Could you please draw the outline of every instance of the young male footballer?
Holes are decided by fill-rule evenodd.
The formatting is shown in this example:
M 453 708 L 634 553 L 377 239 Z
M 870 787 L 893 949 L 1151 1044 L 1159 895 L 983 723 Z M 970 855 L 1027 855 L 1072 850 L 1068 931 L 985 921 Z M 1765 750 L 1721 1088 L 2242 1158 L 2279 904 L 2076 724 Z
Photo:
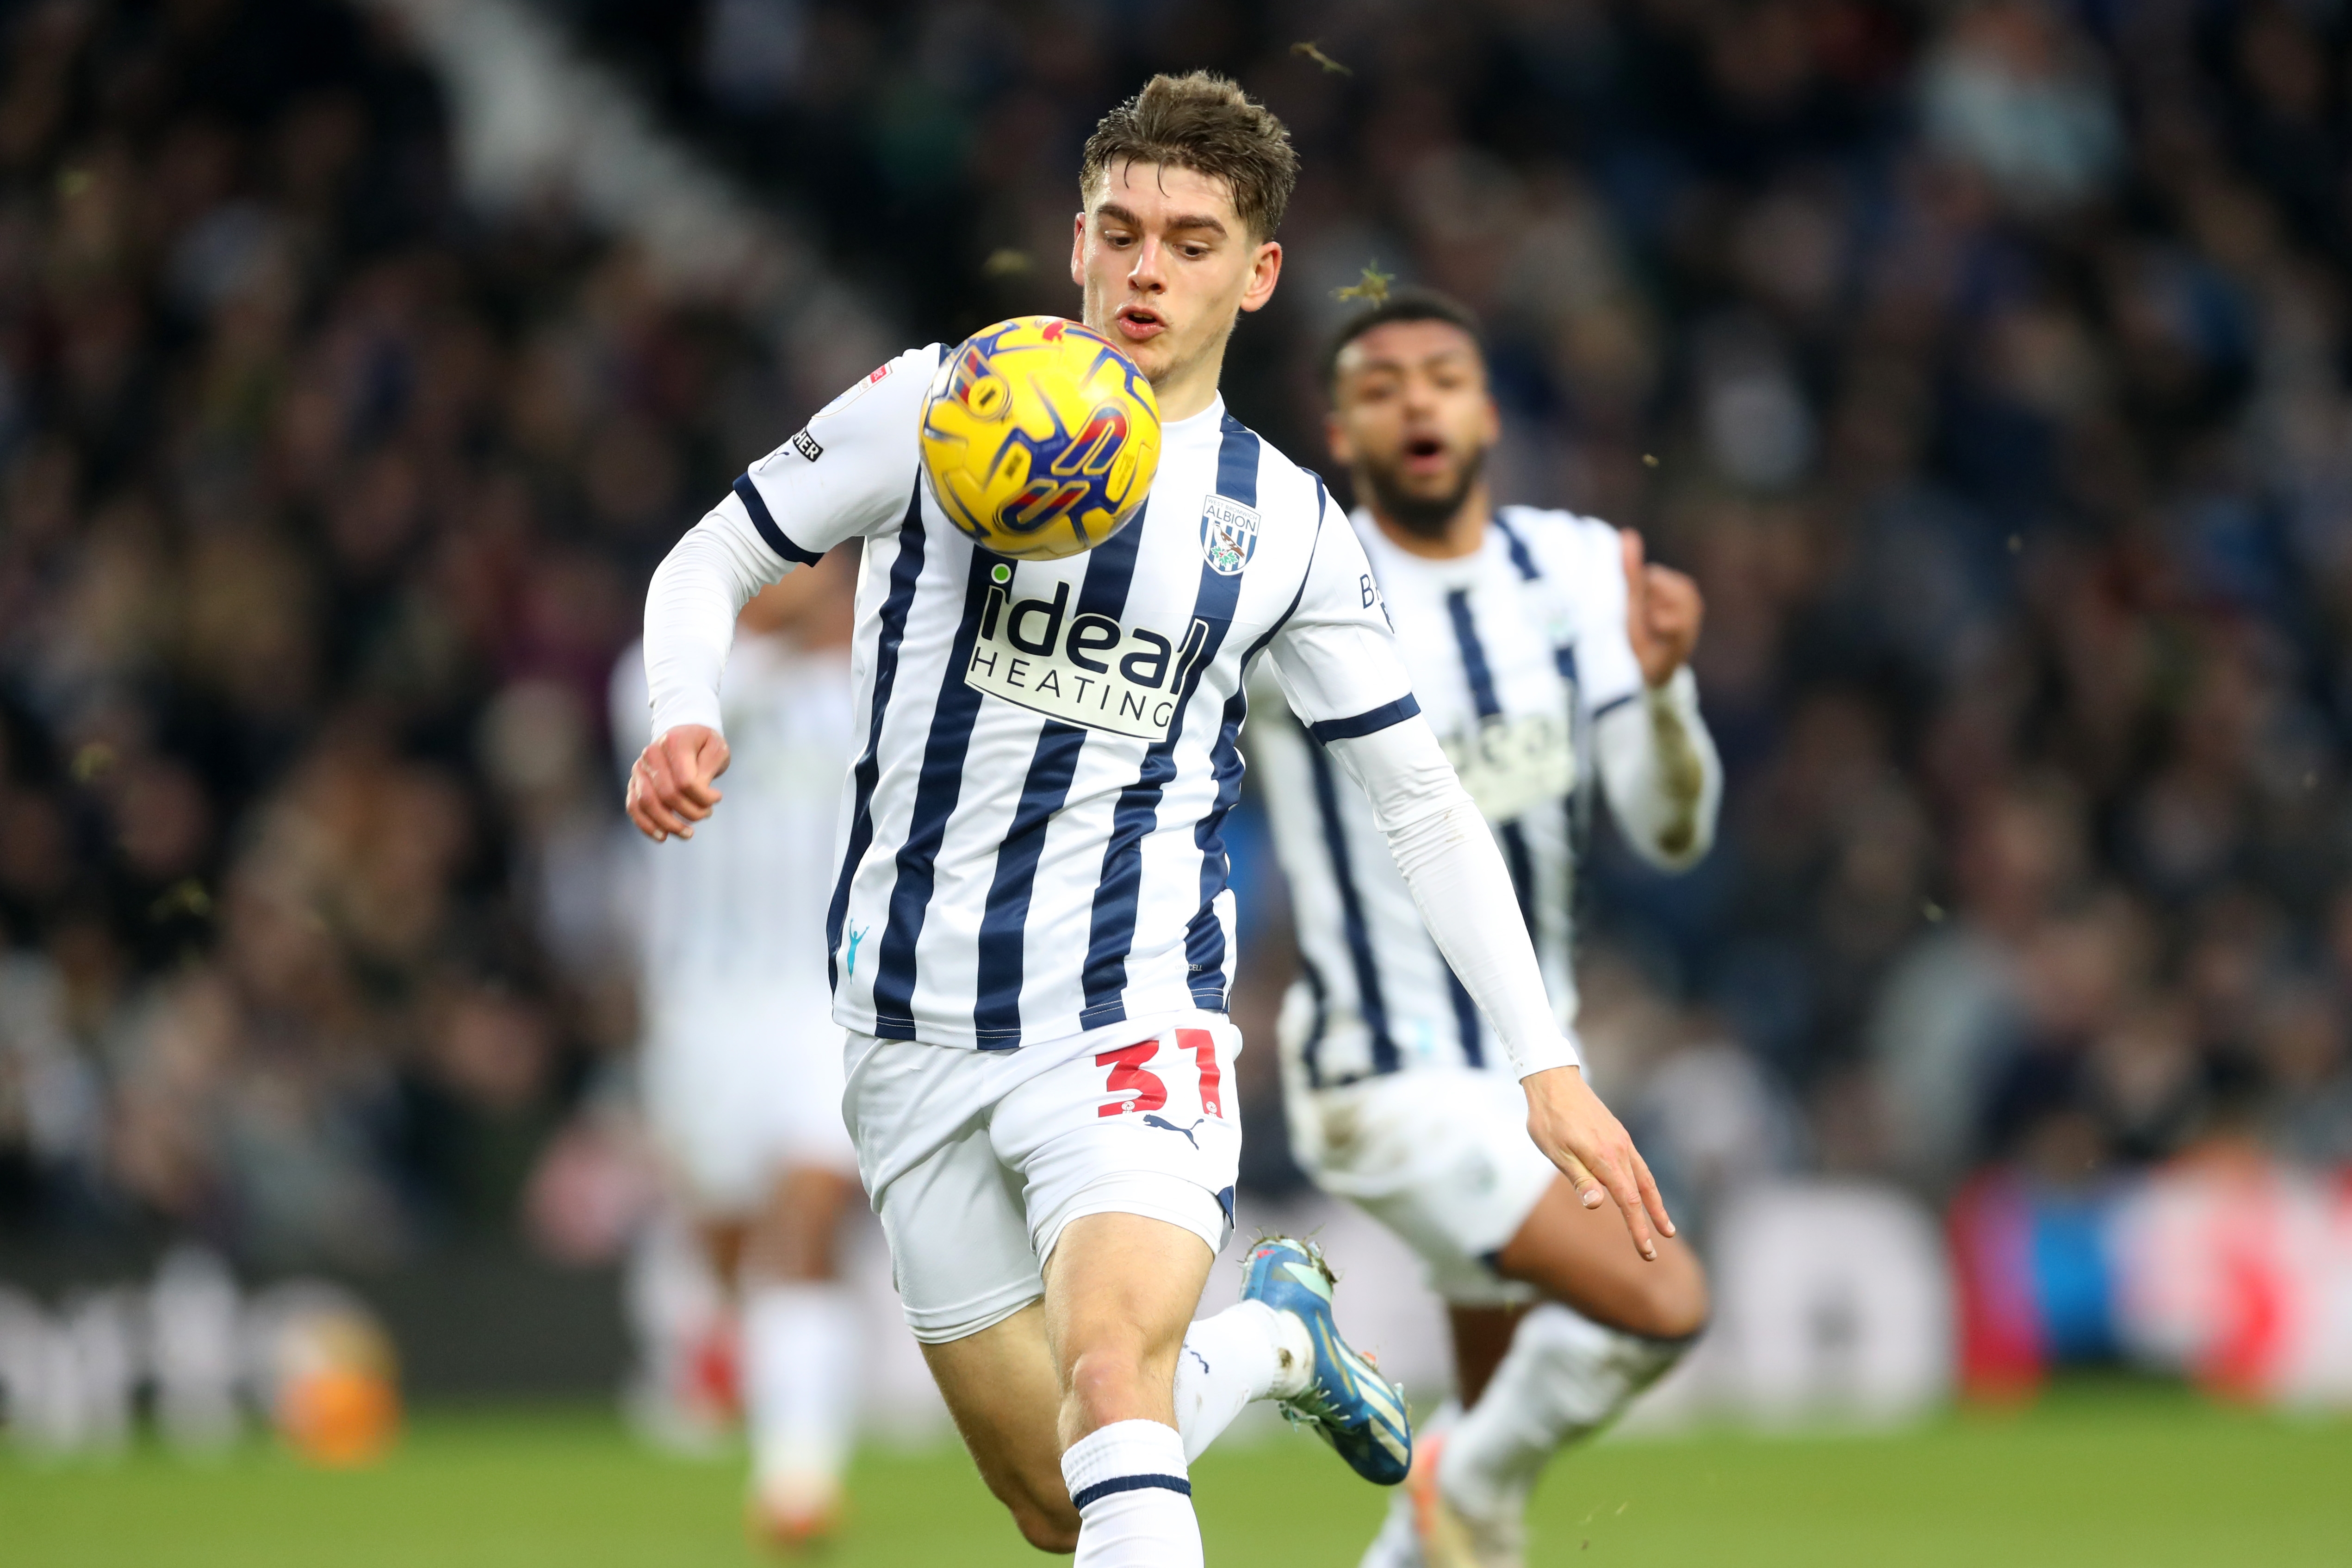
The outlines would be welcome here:
M 1538 1472 L 1557 1448 L 1608 1421 L 1678 1357 L 1706 1319 L 1706 1282 L 1689 1249 L 1666 1240 L 1645 1263 L 1516 1132 L 1520 1065 L 1486 1019 L 1429 913 L 1381 850 L 1381 809 L 1334 783 L 1336 752 L 1312 732 L 1278 720 L 1253 735 L 1297 919 L 1303 974 L 1286 1002 L 1280 1037 L 1295 1153 L 1319 1186 L 1358 1203 L 1416 1249 L 1452 1314 L 1460 1407 L 1425 1424 L 1410 1486 L 1364 1561 L 1365 1568 L 1503 1568 L 1521 1563 L 1522 1512 Z M 1494 507 L 1484 469 L 1499 433 L 1475 319 L 1444 296 L 1413 291 L 1359 314 L 1342 329 L 1328 358 L 1328 442 L 1352 476 L 1359 508 L 1349 520 L 1393 619 L 1413 689 L 1509 870 L 1509 910 L 1534 942 L 1562 1030 L 1574 1023 L 1570 922 L 1576 846 L 1596 782 L 1633 848 L 1658 866 L 1686 868 L 1709 846 L 1721 773 L 1686 665 L 1703 612 L 1696 587 L 1684 575 L 1643 563 L 1639 536 L 1563 512 Z
M 836 1232 L 856 1183 L 856 1157 L 840 1113 L 843 1029 L 832 1021 L 823 934 L 834 873 L 832 820 L 854 741 L 849 678 L 853 566 L 845 553 L 765 589 L 744 609 L 725 669 L 723 717 L 731 741 L 734 808 L 684 845 L 644 849 L 650 862 L 640 904 L 640 1081 L 648 1124 L 718 1277 L 729 1287 L 739 1322 L 743 1405 L 752 1458 L 746 1520 L 756 1537 L 785 1550 L 811 1544 L 832 1533 L 841 1515 L 841 1479 L 853 1444 L 861 1342 L 856 1303 L 839 1278 Z M 642 650 L 632 647 L 616 664 L 611 685 L 614 741 L 629 766 L 647 740 L 647 685 Z
M 865 734 L 841 810 L 842 869 L 829 920 L 836 1019 L 850 1031 L 845 1113 L 891 1249 L 904 1311 L 983 1476 L 1032 1542 L 1095 1568 L 1189 1568 L 1202 1562 L 1186 1466 L 1251 1398 L 1273 1396 L 1312 1423 L 1370 1479 L 1401 1480 L 1411 1453 L 1402 1400 L 1335 1333 L 1328 1274 L 1310 1248 L 1277 1239 L 1252 1249 L 1242 1302 L 1189 1327 L 1213 1259 L 1229 1235 L 1240 1133 L 1228 1092 L 1240 1040 L 1224 1012 L 1235 940 L 1221 825 L 1239 793 L 1244 671 L 1265 654 L 1290 703 L 1369 795 L 1391 853 L 1528 1091 L 1529 1129 L 1596 1204 L 1612 1196 L 1644 1255 L 1668 1219 L 1626 1133 L 1580 1081 L 1493 842 L 1418 708 L 1361 548 L 1322 486 L 1223 412 L 1217 378 L 1234 319 L 1271 298 L 1283 259 L 1274 237 L 1297 168 L 1284 127 L 1228 81 L 1160 76 L 1103 120 L 1084 152 L 1072 261 L 1087 325 L 1126 352 L 1155 388 L 1162 425 L 1158 473 L 1141 514 L 1088 552 L 1055 561 L 1011 561 L 949 527 L 919 476 L 917 418 L 943 349 L 905 353 L 824 408 L 681 540 L 655 576 L 646 618 L 655 733 L 630 781 L 631 815 L 654 838 L 689 833 L 719 801 L 719 679 L 737 610 L 761 586 L 850 538 L 864 541 L 853 678 Z

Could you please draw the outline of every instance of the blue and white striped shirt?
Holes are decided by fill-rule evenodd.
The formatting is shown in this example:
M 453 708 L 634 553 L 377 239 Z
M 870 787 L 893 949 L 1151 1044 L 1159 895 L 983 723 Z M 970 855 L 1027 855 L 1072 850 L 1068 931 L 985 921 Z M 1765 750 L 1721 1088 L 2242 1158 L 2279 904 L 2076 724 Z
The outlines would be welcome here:
M 1012 562 L 980 549 L 942 517 L 919 481 L 918 409 L 942 352 L 938 345 L 904 354 L 844 395 L 740 479 L 712 517 L 786 560 L 811 562 L 845 539 L 864 539 L 852 671 L 858 736 L 836 827 L 840 870 L 827 917 L 837 1020 L 883 1037 L 996 1051 L 1224 1005 L 1234 954 L 1234 906 L 1221 829 L 1241 789 L 1244 669 L 1266 653 L 1290 705 L 1328 737 L 1369 734 L 1418 711 L 1361 545 L 1318 478 L 1291 463 L 1216 405 L 1164 427 L 1159 471 L 1143 514 L 1095 550 L 1060 562 Z M 657 714 L 656 732 L 693 715 Z
M 1503 507 L 1476 553 L 1452 560 L 1418 558 L 1397 548 L 1360 512 L 1352 522 L 1390 608 L 1420 705 L 1498 841 L 1561 1029 L 1571 1029 L 1575 1008 L 1570 924 L 1577 819 L 1589 800 L 1593 718 L 1640 695 L 1643 681 L 1625 632 L 1625 587 L 1617 530 L 1563 512 Z M 1285 1011 L 1282 1042 L 1290 1081 L 1311 1090 L 1427 1065 L 1505 1068 L 1471 998 L 1437 949 L 1364 800 L 1306 729 L 1275 719 L 1252 731 L 1251 758 L 1261 768 L 1279 855 L 1291 886 L 1302 970 Z

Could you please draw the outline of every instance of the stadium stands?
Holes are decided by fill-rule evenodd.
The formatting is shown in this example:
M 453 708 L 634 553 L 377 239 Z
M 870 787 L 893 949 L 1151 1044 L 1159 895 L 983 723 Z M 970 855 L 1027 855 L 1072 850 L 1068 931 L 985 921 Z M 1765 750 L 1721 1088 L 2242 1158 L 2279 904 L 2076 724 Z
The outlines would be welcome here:
M 1492 323 L 1508 426 L 1500 490 L 1636 524 L 1707 592 L 1700 680 L 1731 773 L 1725 842 L 1695 877 L 1669 885 L 1603 843 L 1589 1030 L 1603 1078 L 1684 1203 L 1775 1170 L 1888 1176 L 1937 1198 L 1987 1164 L 2059 1206 L 2164 1160 L 2235 1149 L 2311 1168 L 2352 1160 L 2352 917 L 2344 627 L 2352 609 L 2347 23 L 2330 6 L 1885 3 L 1165 5 L 1131 29 L 1117 9 L 712 0 L 698 7 L 549 3 L 719 165 L 781 202 L 922 341 L 1072 298 L 1063 278 L 1076 141 L 1150 67 L 1230 69 L 1296 127 L 1305 161 L 1283 293 L 1237 340 L 1232 402 L 1272 440 L 1317 459 L 1316 340 L 1367 264 L 1461 294 Z M 391 12 L 272 0 L 12 6 L 0 16 L 0 1228 L 203 1239 L 256 1264 L 392 1265 L 467 1234 L 509 1232 L 545 1141 L 610 1085 L 633 1029 L 604 909 L 617 789 L 601 761 L 602 685 L 658 555 L 730 477 L 831 392 L 839 367 L 726 302 L 666 291 L 638 251 L 583 222 L 560 189 L 495 213 L 460 194 L 446 91 Z M 1265 1029 L 1284 946 L 1270 939 L 1237 1007 Z M 1245 864 L 1246 921 L 1277 932 L 1281 894 Z M 1258 1139 L 1273 1132 L 1267 1051 L 1246 1057 Z

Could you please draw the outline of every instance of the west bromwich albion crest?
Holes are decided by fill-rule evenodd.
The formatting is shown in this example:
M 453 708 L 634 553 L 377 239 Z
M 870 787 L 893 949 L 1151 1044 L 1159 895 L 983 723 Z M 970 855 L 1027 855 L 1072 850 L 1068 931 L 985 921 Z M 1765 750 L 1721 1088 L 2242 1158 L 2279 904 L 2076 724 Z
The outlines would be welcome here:
M 1200 527 L 1203 559 L 1212 570 L 1223 576 L 1237 575 L 1247 566 L 1255 552 L 1260 528 L 1257 511 L 1224 497 L 1211 495 L 1205 498 Z

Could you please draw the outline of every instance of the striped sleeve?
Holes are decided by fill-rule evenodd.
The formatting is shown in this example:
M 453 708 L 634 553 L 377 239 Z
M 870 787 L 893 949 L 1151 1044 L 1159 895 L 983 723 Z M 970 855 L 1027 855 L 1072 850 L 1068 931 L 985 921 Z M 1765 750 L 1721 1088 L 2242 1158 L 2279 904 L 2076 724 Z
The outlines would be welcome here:
M 904 512 L 919 465 L 917 430 L 921 404 L 940 350 L 934 345 L 903 353 L 863 378 L 814 415 L 803 427 L 736 479 L 719 508 L 740 516 L 767 549 L 787 563 L 810 566 L 838 543 L 897 525 Z
M 915 422 L 940 350 L 937 344 L 898 355 L 835 398 L 802 429 L 733 482 L 729 493 L 673 548 L 655 573 L 646 599 L 644 645 L 654 736 L 684 723 L 719 728 L 719 684 L 734 633 L 735 617 L 755 593 L 797 566 L 814 565 L 834 546 L 897 523 L 906 510 L 919 461 Z

